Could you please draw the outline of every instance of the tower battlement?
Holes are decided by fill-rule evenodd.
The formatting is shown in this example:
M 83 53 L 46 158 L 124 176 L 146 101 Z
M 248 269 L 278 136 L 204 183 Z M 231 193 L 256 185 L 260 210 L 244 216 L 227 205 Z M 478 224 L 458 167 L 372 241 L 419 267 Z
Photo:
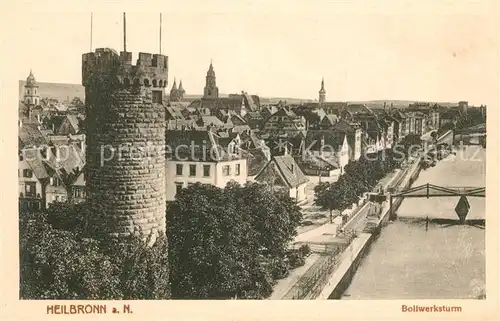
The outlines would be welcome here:
M 108 48 L 99 48 L 92 52 L 86 53 L 82 55 L 82 85 L 86 87 L 91 84 L 99 77 L 99 79 L 110 78 L 125 87 L 132 85 L 137 86 L 164 88 L 168 85 L 168 57 L 164 55 L 147 53 L 140 52 L 136 64 L 132 65 L 132 53 L 123 51 L 118 54 L 115 50 Z

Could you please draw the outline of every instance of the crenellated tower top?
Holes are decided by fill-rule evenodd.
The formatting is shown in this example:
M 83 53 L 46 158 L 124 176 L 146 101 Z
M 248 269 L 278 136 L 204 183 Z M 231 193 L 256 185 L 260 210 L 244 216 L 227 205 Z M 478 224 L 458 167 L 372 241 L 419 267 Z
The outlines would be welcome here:
M 121 51 L 119 55 L 115 50 L 108 48 L 99 48 L 92 52 L 86 53 L 82 55 L 82 85 L 86 87 L 98 81 L 107 81 L 111 80 L 120 84 L 126 87 L 131 85 L 149 87 L 165 88 L 168 83 L 168 57 L 160 54 L 140 53 L 135 66 L 132 63 L 132 52 Z

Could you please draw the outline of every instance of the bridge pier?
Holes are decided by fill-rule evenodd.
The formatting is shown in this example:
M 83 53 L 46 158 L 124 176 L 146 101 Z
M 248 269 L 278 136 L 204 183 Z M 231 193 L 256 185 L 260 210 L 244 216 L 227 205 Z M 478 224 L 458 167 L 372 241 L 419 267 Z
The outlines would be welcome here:
M 393 193 L 389 194 L 389 220 L 395 220 L 397 219 L 397 215 L 395 213 L 393 203 L 393 198 L 392 194 Z

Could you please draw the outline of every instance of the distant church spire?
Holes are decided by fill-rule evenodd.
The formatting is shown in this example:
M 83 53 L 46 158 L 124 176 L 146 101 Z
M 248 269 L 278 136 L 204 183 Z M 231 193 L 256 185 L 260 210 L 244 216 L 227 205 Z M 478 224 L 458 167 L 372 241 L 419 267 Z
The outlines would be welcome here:
M 206 99 L 218 99 L 219 91 L 218 92 L 218 88 L 216 85 L 216 80 L 215 73 L 213 67 L 212 61 L 211 61 L 206 77 L 206 84 L 204 90 L 204 94 L 203 98 Z
M 31 69 L 30 68 L 30 73 L 26 80 L 24 87 L 25 91 L 24 92 L 24 103 L 27 105 L 33 105 L 38 106 L 40 103 L 40 98 L 38 90 L 38 85 L 34 76 Z
M 320 103 L 324 103 L 326 99 L 326 91 L 324 87 L 324 78 L 322 78 L 321 85 L 321 87 L 319 91 L 319 101 Z
M 184 88 L 183 90 L 182 80 L 180 80 L 179 86 L 178 90 L 183 93 L 185 93 Z
M 177 102 L 183 100 L 183 97 L 185 92 L 182 86 L 182 80 L 180 81 L 178 89 L 177 87 L 176 80 L 174 77 L 174 82 L 172 88 L 170 92 L 170 101 L 173 102 Z

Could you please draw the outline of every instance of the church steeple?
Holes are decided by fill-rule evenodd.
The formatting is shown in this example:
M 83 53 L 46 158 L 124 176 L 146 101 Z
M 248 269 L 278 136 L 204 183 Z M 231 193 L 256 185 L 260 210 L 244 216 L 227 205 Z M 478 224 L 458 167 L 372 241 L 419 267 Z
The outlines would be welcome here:
M 25 90 L 24 95 L 24 103 L 27 105 L 33 105 L 38 106 L 40 103 L 40 99 L 38 90 L 38 86 L 35 78 L 33 74 L 31 69 L 30 68 L 30 73 L 26 80 L 26 82 L 24 86 Z
M 185 91 L 182 84 L 182 80 L 180 80 L 178 91 L 182 94 L 186 93 L 185 92 Z
M 212 61 L 211 61 L 206 77 L 206 84 L 204 90 L 204 94 L 203 98 L 206 99 L 218 99 L 218 88 L 216 85 L 216 80 L 215 73 L 213 67 Z
M 319 101 L 320 103 L 324 103 L 326 99 L 326 91 L 324 87 L 324 78 L 322 78 L 321 85 L 321 87 L 319 91 Z

